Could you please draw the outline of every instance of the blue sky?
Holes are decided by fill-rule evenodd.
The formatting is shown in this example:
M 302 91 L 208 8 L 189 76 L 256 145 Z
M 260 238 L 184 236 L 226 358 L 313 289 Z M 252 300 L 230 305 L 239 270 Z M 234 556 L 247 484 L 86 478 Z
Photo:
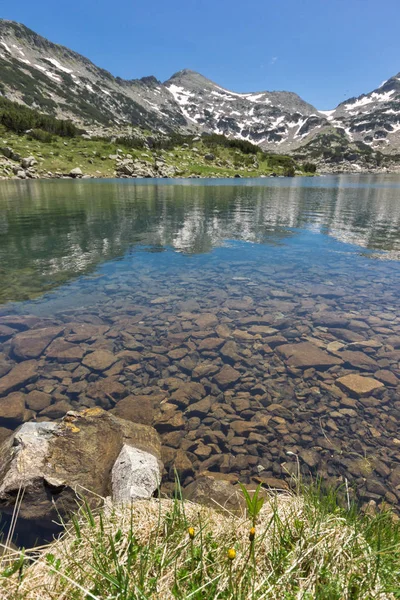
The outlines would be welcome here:
M 222 86 L 235 91 L 286 90 L 295 92 L 320 109 L 329 109 L 346 99 L 372 90 L 384 80 L 400 71 L 400 37 L 398 33 L 400 18 L 400 0 L 150 0 L 119 0 L 113 3 L 106 0 L 19 0 L 12 3 L 4 2 L 1 17 L 21 22 L 53 41 L 65 45 L 89 58 L 98 65 L 121 77 L 130 79 L 152 74 L 163 81 L 181 68 L 189 68 L 200 72 Z

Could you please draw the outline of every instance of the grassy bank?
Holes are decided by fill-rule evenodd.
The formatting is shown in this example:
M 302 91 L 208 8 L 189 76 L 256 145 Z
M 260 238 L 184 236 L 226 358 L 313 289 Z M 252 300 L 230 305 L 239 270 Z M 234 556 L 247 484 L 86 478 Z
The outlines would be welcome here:
M 221 507 L 217 510 L 178 500 L 156 500 L 135 502 L 131 508 L 109 508 L 96 515 L 87 508 L 81 511 L 63 538 L 35 553 L 3 562 L 0 577 L 0 598 L 18 600 L 91 599 L 95 600 L 178 599 L 317 599 L 321 600 L 390 599 L 400 598 L 400 528 L 389 513 L 370 516 L 339 508 L 335 494 L 322 494 L 314 487 L 303 492 L 267 496 L 257 516 L 249 512 L 236 517 Z
M 173 147 L 167 149 L 131 148 L 128 140 L 111 142 L 105 139 L 86 139 L 80 135 L 68 138 L 54 135 L 46 141 L 36 139 L 29 134 L 17 134 L 0 125 L 0 147 L 12 147 L 12 150 L 23 157 L 34 156 L 37 161 L 35 169 L 38 176 L 42 177 L 49 173 L 67 174 L 78 166 L 84 174 L 96 177 L 116 177 L 116 154 L 123 158 L 128 156 L 135 160 L 142 161 L 151 167 L 157 159 L 162 158 L 167 166 L 174 167 L 177 171 L 176 175 L 182 177 L 194 176 L 211 177 L 232 177 L 238 174 L 244 177 L 257 177 L 274 173 L 278 175 L 297 174 L 310 174 L 304 166 L 296 163 L 291 158 L 262 152 L 248 154 L 237 148 L 232 148 L 216 143 L 211 151 L 215 158 L 210 161 L 204 157 L 210 154 L 210 146 L 202 140 L 190 145 L 177 142 Z M 0 158 L 0 176 L 11 177 L 15 174 L 10 172 L 10 162 Z
M 273 174 L 290 176 L 315 173 L 315 165 L 306 161 L 298 162 L 288 156 L 263 152 L 259 147 L 245 140 L 229 139 L 222 135 L 185 135 L 177 133 L 166 135 L 138 129 L 127 128 L 95 138 L 88 135 L 74 123 L 58 119 L 0 97 L 0 177 L 6 178 L 19 176 L 18 169 L 28 169 L 21 159 L 33 156 L 36 161 L 34 170 L 26 171 L 27 178 L 68 175 L 72 169 L 80 168 L 83 174 L 93 177 L 115 177 L 119 172 L 121 160 L 129 161 L 139 176 L 144 172 L 163 175 L 163 171 L 155 169 L 156 161 L 162 161 L 166 168 L 164 174 L 182 177 L 198 176 L 205 177 L 256 177 Z M 141 164 L 133 165 L 134 160 Z

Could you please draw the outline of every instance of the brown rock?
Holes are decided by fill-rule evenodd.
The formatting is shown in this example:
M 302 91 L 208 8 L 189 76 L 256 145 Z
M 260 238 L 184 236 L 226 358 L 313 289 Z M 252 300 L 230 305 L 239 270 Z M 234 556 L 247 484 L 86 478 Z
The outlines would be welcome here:
M 9 429 L 6 427 L 1 427 L 0 425 L 0 445 L 8 438 L 13 434 L 13 429 Z
M 234 384 L 241 377 L 240 372 L 233 368 L 229 365 L 226 365 L 213 377 L 219 387 L 226 388 Z
M 309 449 L 303 449 L 301 450 L 300 450 L 299 454 L 302 460 L 311 468 L 313 468 L 317 466 L 319 462 L 319 455 L 317 451 Z
M 366 482 L 366 486 L 368 491 L 374 494 L 376 494 L 380 496 L 385 496 L 387 490 L 383 484 L 379 481 L 375 479 L 368 478 Z
M 119 401 L 116 406 L 111 412 L 117 416 L 135 423 L 146 425 L 152 425 L 154 418 L 155 410 L 159 405 L 165 396 L 163 395 L 140 395 L 136 396 L 132 395 L 126 397 Z
M 261 472 L 258 476 L 253 476 L 251 479 L 257 483 L 261 483 L 266 487 L 275 489 L 280 490 L 287 490 L 289 486 L 288 485 L 285 480 L 275 478 Z
M 120 383 L 113 377 L 108 377 L 104 378 L 100 378 L 98 381 L 92 383 L 87 387 L 86 394 L 90 397 L 96 400 L 102 400 L 106 398 L 110 399 L 115 401 L 121 398 L 126 394 L 126 390 L 125 386 Z
M 214 314 L 210 313 L 204 313 L 197 317 L 197 318 L 195 322 L 200 329 L 207 329 L 213 326 L 217 325 L 218 321 L 217 317 Z
M 347 329 L 337 328 L 332 328 L 330 332 L 340 339 L 350 342 L 364 341 L 364 337 L 358 333 L 355 332 Z
M 240 420 L 237 420 L 230 423 L 230 428 L 234 431 L 237 436 L 249 436 L 250 434 L 251 433 L 256 431 L 254 424 L 252 422 L 248 422 Z
M 173 360 L 179 360 L 181 359 L 188 354 L 188 352 L 187 348 L 177 348 L 179 349 L 170 350 L 172 351 L 168 352 L 168 357 L 172 359 Z
M 270 336 L 275 334 L 279 331 L 278 330 L 268 326 L 258 325 L 252 325 L 248 331 L 253 334 L 259 334 L 263 336 L 267 336 L 266 335 Z
M 211 455 L 212 451 L 211 447 L 206 445 L 203 443 L 199 443 L 195 449 L 194 448 L 193 452 L 196 456 L 202 460 L 207 458 Z
M 16 329 L 9 327 L 6 325 L 0 325 L 0 340 L 3 340 L 8 338 L 14 335 L 17 331 Z
M 162 436 L 162 442 L 163 446 L 167 446 L 178 449 L 180 446 L 182 439 L 185 435 L 185 432 L 181 430 L 177 430 L 179 431 L 173 431 L 166 433 Z
M 265 407 L 267 411 L 284 419 L 289 419 L 293 417 L 292 412 L 282 405 L 277 403 L 273 403 Z
M 267 336 L 269 337 L 263 339 L 263 342 L 267 342 L 267 345 L 271 348 L 275 348 L 276 346 L 280 346 L 286 343 L 287 342 L 286 338 L 281 335 L 276 335 L 274 336 Z
M 41 417 L 45 417 L 48 419 L 54 420 L 59 419 L 65 416 L 67 412 L 72 411 L 72 406 L 68 401 L 64 400 L 60 400 L 47 407 L 39 413 Z
M 392 335 L 394 336 L 389 336 L 386 341 L 387 341 L 387 344 L 389 344 L 395 348 L 396 349 L 400 349 L 400 335 Z
M 229 328 L 225 325 L 223 324 L 216 326 L 216 332 L 220 338 L 228 338 L 231 336 L 231 332 Z
M 227 342 L 226 342 L 222 348 L 221 347 L 220 353 L 224 358 L 233 363 L 240 361 L 240 357 L 237 351 L 237 343 L 232 340 Z
M 342 377 L 336 380 L 336 384 L 343 389 L 356 397 L 360 397 L 367 396 L 374 391 L 385 386 L 380 382 L 372 378 L 353 374 L 351 374 Z
M 340 358 L 346 363 L 356 368 L 361 370 L 372 371 L 379 369 L 379 366 L 376 361 L 363 352 L 357 351 L 353 351 L 345 350 L 339 354 Z
M 66 341 L 77 342 L 81 342 L 86 341 L 92 338 L 96 338 L 102 336 L 109 331 L 109 327 L 105 325 L 96 325 L 84 323 L 70 323 L 65 326 L 66 330 L 68 327 L 69 331 L 67 338 L 69 339 Z
M 204 470 L 199 473 L 199 477 L 208 477 L 212 478 L 217 481 L 225 481 L 229 483 L 234 484 L 238 482 L 239 478 L 239 476 L 235 473 L 224 473 Z M 204 464 L 206 463 L 202 463 L 202 467 Z
M 217 510 L 227 510 L 236 514 L 240 514 L 244 513 L 246 505 L 244 497 L 240 489 L 227 481 L 208 476 L 203 476 L 198 478 L 183 489 L 183 495 L 184 499 L 200 504 L 211 507 Z
M 27 406 L 33 411 L 38 412 L 48 407 L 51 403 L 51 397 L 49 394 L 36 390 L 34 390 L 27 394 L 25 400 Z
M 171 396 L 170 400 L 180 406 L 186 407 L 186 406 L 203 398 L 207 395 L 204 387 L 202 384 L 195 382 L 189 382 L 191 383 L 186 383 L 178 388 Z
M 209 337 L 204 339 L 203 339 L 200 343 L 198 347 L 199 351 L 210 351 L 218 349 L 223 344 L 225 340 L 220 338 L 215 338 Z
M 78 396 L 81 394 L 86 393 L 88 385 L 88 384 L 86 380 L 82 380 L 68 385 L 68 387 L 67 392 L 69 396 Z M 64 385 L 65 383 L 66 379 L 65 381 L 64 379 Z
M 70 343 L 61 338 L 57 338 L 48 347 L 46 351 L 46 356 L 50 359 L 56 360 L 61 363 L 68 362 L 76 362 L 81 360 L 84 354 L 84 351 L 79 345 Z
M 38 363 L 34 360 L 21 362 L 13 368 L 4 376 L 0 380 L 0 396 L 4 395 L 22 387 L 36 378 L 38 374 Z
M 83 365 L 95 371 L 104 371 L 109 368 L 116 362 L 117 358 L 114 354 L 107 350 L 100 349 L 93 352 L 85 356 L 82 362 Z
M 14 355 L 23 360 L 35 358 L 38 358 L 55 338 L 62 334 L 64 327 L 50 327 L 34 330 L 26 331 L 18 334 L 13 338 L 11 348 Z
M 33 412 L 26 409 L 25 400 L 25 395 L 19 392 L 14 392 L 7 396 L 0 399 L 0 426 L 9 426 L 14 427 L 28 420 L 33 417 Z
M 314 325 L 321 326 L 329 328 L 345 328 L 350 320 L 338 314 L 333 312 L 322 312 L 313 314 Z
M 204 377 L 208 377 L 212 375 L 218 371 L 219 367 L 216 365 L 212 363 L 200 363 L 192 372 L 192 377 L 200 379 Z
M 176 409 L 178 408 L 174 404 L 165 403 L 161 405 L 160 410 L 155 417 L 155 422 L 154 426 L 158 432 L 163 433 L 169 432 L 182 429 L 185 427 L 185 421 L 181 411 Z
M 1 357 L 0 358 L 0 378 L 7 374 L 12 368 L 13 367 L 13 363 L 9 362 Z
M 40 324 L 41 320 L 39 317 L 32 316 L 26 315 L 27 316 L 13 315 L 6 316 L 0 317 L 0 324 L 8 326 L 16 329 L 22 331 Z
M 193 473 L 193 468 L 192 463 L 189 458 L 186 452 L 181 449 L 179 449 L 176 454 L 175 459 L 173 465 L 180 479 L 182 479 L 186 476 Z
M 400 484 L 400 465 L 396 465 L 392 471 L 389 477 L 389 479 L 391 483 L 394 487 L 399 488 Z
M 211 400 L 210 396 L 208 396 L 199 401 L 189 405 L 185 413 L 188 417 L 192 417 L 196 416 L 199 417 L 203 417 L 209 413 L 211 406 Z
M 385 384 L 391 386 L 397 386 L 400 382 L 398 378 L 397 378 L 395 374 L 388 370 L 379 370 L 374 373 L 374 377 Z
M 310 367 L 319 368 L 328 368 L 332 366 L 342 364 L 341 360 L 335 356 L 333 356 L 310 342 L 302 342 L 295 344 L 286 344 L 278 347 L 277 349 L 278 353 L 285 357 L 289 366 L 306 369 Z
M 20 517 L 41 523 L 60 518 L 60 514 L 66 518 L 76 510 L 80 491 L 89 490 L 94 493 L 85 495 L 91 505 L 98 503 L 100 498 L 109 495 L 112 487 L 111 478 L 111 471 L 123 447 L 127 445 L 152 454 L 159 460 L 161 455 L 160 441 L 157 434 L 153 428 L 128 422 L 98 408 L 68 415 L 61 423 L 39 423 L 25 424 L 18 434 L 3 443 L 0 458 L 0 494 L 2 510 L 9 514 L 13 512 L 18 490 L 22 487 L 25 491 L 20 509 Z M 18 437 L 25 426 L 22 443 Z M 27 468 L 20 469 L 20 463 Z

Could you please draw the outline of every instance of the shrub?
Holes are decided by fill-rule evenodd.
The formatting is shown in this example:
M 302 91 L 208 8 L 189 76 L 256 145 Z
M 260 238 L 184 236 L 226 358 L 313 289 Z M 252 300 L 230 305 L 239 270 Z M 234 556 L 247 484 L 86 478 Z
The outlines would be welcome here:
M 53 135 L 41 129 L 33 129 L 29 131 L 29 138 L 34 139 L 40 141 L 44 143 L 50 143 L 54 140 Z
M 284 168 L 283 175 L 286 177 L 294 177 L 295 175 L 295 168 L 293 165 L 289 165 Z
M 11 101 L 4 97 L 0 97 L 0 123 L 8 129 L 20 134 L 31 129 L 35 130 L 39 129 L 48 133 L 65 137 L 74 137 L 82 132 L 71 121 L 55 119 L 55 117 L 39 113 L 35 110 Z
M 309 173 L 315 173 L 317 168 L 315 163 L 309 162 L 305 162 L 302 167 L 304 172 Z
M 127 148 L 136 149 L 143 149 L 144 145 L 144 141 L 142 138 L 135 136 L 121 136 L 116 139 L 115 142 L 117 146 L 123 145 Z
M 215 134 L 211 134 L 202 136 L 202 141 L 206 146 L 211 147 L 220 146 L 230 148 L 234 148 L 239 150 L 245 154 L 256 154 L 260 152 L 260 148 L 254 144 L 246 140 L 235 139 L 233 138 L 229 138 L 223 135 Z

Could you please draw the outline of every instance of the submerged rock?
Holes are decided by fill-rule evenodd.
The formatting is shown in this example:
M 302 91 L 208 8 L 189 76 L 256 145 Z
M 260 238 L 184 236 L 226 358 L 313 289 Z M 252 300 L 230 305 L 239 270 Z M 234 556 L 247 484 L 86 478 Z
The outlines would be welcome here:
M 34 360 L 29 360 L 17 365 L 13 368 L 4 376 L 0 378 L 0 396 L 5 395 L 25 385 L 37 377 L 38 371 L 38 363 Z
M 62 327 L 51 327 L 35 330 L 31 330 L 17 334 L 13 339 L 12 346 L 12 350 L 15 356 L 22 360 L 37 358 L 42 354 L 52 341 L 62 333 L 63 329 Z
M 361 397 L 366 396 L 370 394 L 374 391 L 380 388 L 384 388 L 384 384 L 379 381 L 370 377 L 365 377 L 355 374 L 351 374 L 337 379 L 336 383 L 343 389 L 353 395 L 357 397 Z
M 332 355 L 310 342 L 302 342 L 295 344 L 285 344 L 278 347 L 278 352 L 286 358 L 289 366 L 306 369 L 310 367 L 319 368 L 328 368 L 332 366 L 342 364 L 342 360 Z
M 204 476 L 198 478 L 183 489 L 183 495 L 184 499 L 218 509 L 241 514 L 245 512 L 246 502 L 240 488 L 234 486 L 227 481 L 214 479 L 214 477 L 208 476 Z

